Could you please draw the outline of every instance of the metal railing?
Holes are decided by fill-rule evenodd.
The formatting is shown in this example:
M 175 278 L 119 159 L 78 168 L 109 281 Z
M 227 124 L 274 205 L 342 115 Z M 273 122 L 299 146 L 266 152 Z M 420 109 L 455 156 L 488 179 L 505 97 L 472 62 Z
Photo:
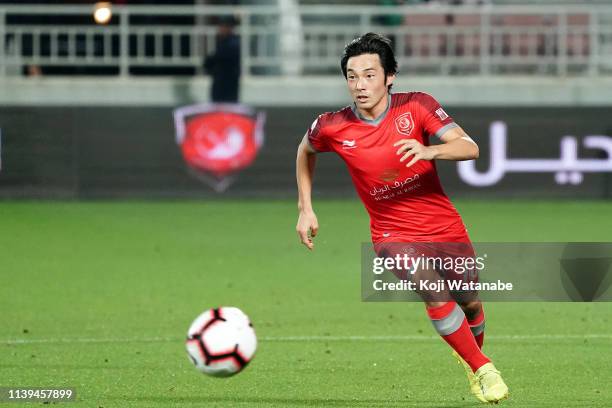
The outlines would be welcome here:
M 433 75 L 478 75 L 501 74 L 563 75 L 610 75 L 612 71 L 612 6 L 575 7 L 571 6 L 397 7 L 306 6 L 283 9 L 267 6 L 232 7 L 222 6 L 117 6 L 113 8 L 114 17 L 108 25 L 95 25 L 92 16 L 92 8 L 87 6 L 0 6 L 0 76 L 21 75 L 41 69 L 44 74 L 85 74 L 126 76 L 145 75 L 193 75 L 201 73 L 203 58 L 215 50 L 218 17 L 235 16 L 240 21 L 235 31 L 241 38 L 242 75 L 310 75 L 338 73 L 340 56 L 346 43 L 369 30 L 390 36 L 402 72 Z

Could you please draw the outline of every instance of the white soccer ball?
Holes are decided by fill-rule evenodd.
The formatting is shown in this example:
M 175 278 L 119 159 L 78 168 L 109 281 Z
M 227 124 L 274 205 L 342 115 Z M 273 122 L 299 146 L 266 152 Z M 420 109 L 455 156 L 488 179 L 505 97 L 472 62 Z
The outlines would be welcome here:
M 199 371 L 215 377 L 227 377 L 238 373 L 250 362 L 256 351 L 257 341 L 254 329 L 247 315 L 237 308 L 233 307 L 221 307 L 207 310 L 197 317 L 189 327 L 186 343 L 187 352 L 190 359 Z

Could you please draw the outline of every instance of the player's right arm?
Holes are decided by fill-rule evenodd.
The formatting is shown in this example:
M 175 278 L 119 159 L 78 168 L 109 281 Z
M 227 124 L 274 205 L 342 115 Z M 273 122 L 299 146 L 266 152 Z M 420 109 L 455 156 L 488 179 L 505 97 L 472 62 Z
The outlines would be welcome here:
M 302 243 L 310 250 L 314 249 L 313 239 L 316 235 L 318 231 L 318 223 L 317 218 L 313 210 L 311 196 L 313 178 L 316 160 L 316 152 L 312 147 L 309 142 L 307 133 L 302 140 L 298 148 L 296 162 L 296 175 L 298 191 L 298 205 L 299 215 L 296 228 L 297 233 Z

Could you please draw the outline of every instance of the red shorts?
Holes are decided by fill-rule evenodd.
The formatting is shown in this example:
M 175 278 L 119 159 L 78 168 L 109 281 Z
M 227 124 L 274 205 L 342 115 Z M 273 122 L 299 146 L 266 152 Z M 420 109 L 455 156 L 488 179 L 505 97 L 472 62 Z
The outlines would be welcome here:
M 425 268 L 435 270 L 441 279 L 452 280 L 460 280 L 466 282 L 477 282 L 479 266 L 473 246 L 466 235 L 466 241 L 460 242 L 378 242 L 374 244 L 374 249 L 378 257 L 399 259 L 400 268 L 396 268 L 392 271 L 399 279 L 408 280 L 416 268 Z

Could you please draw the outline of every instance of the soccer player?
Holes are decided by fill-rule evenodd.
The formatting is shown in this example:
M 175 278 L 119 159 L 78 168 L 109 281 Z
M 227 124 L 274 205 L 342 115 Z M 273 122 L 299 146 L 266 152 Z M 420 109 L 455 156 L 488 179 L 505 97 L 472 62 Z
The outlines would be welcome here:
M 354 40 L 345 47 L 340 63 L 354 104 L 338 111 L 319 115 L 305 135 L 297 151 L 296 173 L 299 196 L 299 216 L 296 229 L 302 243 L 312 251 L 319 226 L 311 201 L 312 183 L 317 152 L 336 152 L 346 163 L 356 189 L 370 216 L 372 241 L 377 252 L 384 253 L 385 243 L 462 243 L 472 249 L 466 229 L 458 213 L 442 189 L 437 173 L 434 160 L 468 160 L 478 158 L 478 146 L 453 120 L 432 96 L 421 92 L 391 93 L 391 88 L 397 72 L 397 64 L 388 38 L 372 33 L 368 33 Z M 484 338 L 484 314 L 481 302 L 474 296 L 461 299 L 432 297 L 425 293 L 419 293 L 424 301 L 427 313 L 438 333 L 452 347 L 454 354 L 465 367 L 472 393 L 483 402 L 498 402 L 508 396 L 508 389 L 499 372 L 481 350 Z M 441 144 L 430 144 L 429 137 L 438 138 Z M 389 189 L 389 185 L 402 187 Z

